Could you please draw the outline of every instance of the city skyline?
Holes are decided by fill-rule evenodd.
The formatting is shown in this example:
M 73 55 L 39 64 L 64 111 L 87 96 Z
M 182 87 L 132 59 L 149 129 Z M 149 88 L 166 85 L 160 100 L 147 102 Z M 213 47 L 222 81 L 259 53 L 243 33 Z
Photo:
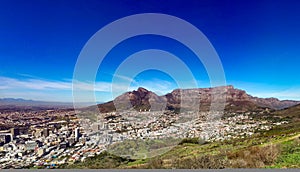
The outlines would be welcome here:
M 251 95 L 261 97 L 274 97 L 284 99 L 300 100 L 300 79 L 296 76 L 299 71 L 298 65 L 300 61 L 298 43 L 300 39 L 299 31 L 300 27 L 299 23 L 300 17 L 298 10 L 300 6 L 300 2 L 294 1 L 285 2 L 264 0 L 259 2 L 241 1 L 202 1 L 165 1 L 161 3 L 153 1 L 91 1 L 87 2 L 79 1 L 70 2 L 64 1 L 21 1 L 17 3 L 6 1 L 1 2 L 0 11 L 0 22 L 1 26 L 0 37 L 0 58 L 1 62 L 0 73 L 0 98 L 22 98 L 36 100 L 72 102 L 72 77 L 77 58 L 82 48 L 92 35 L 107 24 L 125 16 L 141 13 L 164 13 L 181 18 L 191 23 L 205 34 L 218 53 L 224 69 L 227 84 L 245 90 Z M 199 87 L 210 87 L 209 78 L 201 62 L 195 60 L 195 56 L 188 48 L 176 41 L 163 37 L 151 35 L 146 35 L 131 38 L 117 45 L 105 58 L 98 71 L 95 90 L 98 101 L 103 102 L 112 100 L 111 89 L 112 76 L 123 79 L 133 79 L 132 84 L 128 91 L 141 86 L 155 92 L 160 95 L 165 94 L 178 87 L 175 81 L 167 74 L 160 71 L 151 70 L 141 73 L 134 78 L 127 78 L 121 75 L 114 75 L 115 71 L 122 61 L 135 52 L 147 49 L 160 49 L 170 52 L 179 57 L 192 71 Z M 191 88 L 190 80 L 186 80 L 183 88 Z

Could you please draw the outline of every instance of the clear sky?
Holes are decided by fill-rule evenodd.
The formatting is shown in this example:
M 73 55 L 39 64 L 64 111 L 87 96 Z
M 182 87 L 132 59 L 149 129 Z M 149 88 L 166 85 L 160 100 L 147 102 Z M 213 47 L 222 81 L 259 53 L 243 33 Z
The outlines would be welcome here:
M 6 97 L 53 101 L 72 101 L 72 81 L 74 66 L 81 50 L 90 37 L 103 27 L 113 21 L 126 16 L 141 13 L 163 13 L 176 16 L 190 22 L 206 35 L 218 53 L 224 68 L 227 83 L 244 90 L 253 95 L 263 97 L 276 97 L 280 99 L 291 99 L 300 100 L 300 56 L 300 1 L 294 0 L 198 0 L 191 1 L 187 0 L 166 0 L 162 1 L 152 0 L 94 0 L 75 1 L 63 0 L 18 0 L 0 0 L 0 98 Z M 173 40 L 158 36 L 145 35 L 128 39 L 117 45 L 105 58 L 99 69 L 96 82 L 99 89 L 96 89 L 97 100 L 103 102 L 111 99 L 110 86 L 112 75 L 125 58 L 135 52 L 147 49 L 159 49 L 171 52 L 182 59 L 195 75 L 200 88 L 210 86 L 206 72 L 201 63 L 196 61 L 193 53 L 185 46 Z M 142 86 L 152 90 L 160 94 L 164 94 L 178 87 L 170 76 L 160 71 L 150 70 L 141 73 L 134 78 L 131 89 Z M 188 80 L 185 87 L 189 88 Z

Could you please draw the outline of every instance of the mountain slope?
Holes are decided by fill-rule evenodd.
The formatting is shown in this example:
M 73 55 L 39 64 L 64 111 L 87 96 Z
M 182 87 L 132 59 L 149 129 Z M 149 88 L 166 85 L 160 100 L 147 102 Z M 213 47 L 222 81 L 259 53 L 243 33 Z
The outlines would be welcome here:
M 288 117 L 293 120 L 295 121 L 299 121 L 300 123 L 300 105 L 296 105 L 294 106 L 280 110 L 275 112 L 274 114 L 280 116 L 284 117 Z

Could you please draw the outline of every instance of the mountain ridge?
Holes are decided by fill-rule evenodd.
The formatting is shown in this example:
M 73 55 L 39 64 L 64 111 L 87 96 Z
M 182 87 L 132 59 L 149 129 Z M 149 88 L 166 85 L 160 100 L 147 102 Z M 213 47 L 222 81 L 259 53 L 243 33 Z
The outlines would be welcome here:
M 164 108 L 168 110 L 191 109 L 197 109 L 197 105 L 194 104 L 199 100 L 198 106 L 200 111 L 209 111 L 213 98 L 216 102 L 226 100 L 225 105 L 225 111 L 235 112 L 259 111 L 267 108 L 273 110 L 278 110 L 290 107 L 295 105 L 300 104 L 300 101 L 290 100 L 280 100 L 277 98 L 261 98 L 252 96 L 244 90 L 239 89 L 235 88 L 231 85 L 226 85 L 228 86 L 224 86 L 205 88 L 175 89 L 171 92 L 161 96 L 159 96 L 153 92 L 141 87 L 136 90 L 130 91 L 123 94 L 117 97 L 112 101 L 97 105 L 100 112 L 109 112 L 117 110 L 125 110 L 134 109 L 139 111 L 158 110 L 163 110 Z M 181 97 L 182 92 L 185 96 L 186 95 L 182 101 Z M 181 102 L 186 102 L 184 106 L 182 106 Z

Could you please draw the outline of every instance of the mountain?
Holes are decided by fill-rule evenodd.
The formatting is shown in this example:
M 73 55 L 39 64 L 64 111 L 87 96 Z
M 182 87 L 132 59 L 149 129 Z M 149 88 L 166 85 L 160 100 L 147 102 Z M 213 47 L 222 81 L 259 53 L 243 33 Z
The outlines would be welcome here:
M 234 88 L 233 86 L 220 86 L 222 87 L 207 88 L 185 89 L 176 89 L 172 91 L 172 92 L 162 96 L 159 96 L 154 93 L 153 92 L 141 87 L 136 90 L 125 93 L 115 98 L 115 100 L 102 104 L 98 105 L 100 112 L 109 112 L 113 111 L 117 108 L 119 110 L 127 110 L 131 108 L 138 110 L 161 110 L 165 108 L 168 110 L 173 110 L 186 109 L 193 110 L 198 108 L 197 106 L 199 105 L 199 111 L 206 111 L 210 110 L 212 99 L 215 102 L 220 103 L 226 99 L 225 110 L 231 112 L 237 112 L 258 111 L 263 110 L 267 108 L 276 110 L 285 108 L 296 105 L 300 103 L 299 101 L 294 101 L 286 100 L 282 101 L 275 98 L 262 98 L 254 97 L 246 93 L 246 91 Z M 185 94 L 184 98 L 180 97 Z
M 163 96 L 159 96 L 152 92 L 140 87 L 136 90 L 129 92 L 127 92 L 116 98 L 112 101 L 98 105 L 100 112 L 110 112 L 116 110 L 116 108 L 120 110 L 127 110 L 131 108 L 133 108 L 137 110 L 146 110 L 150 109 L 155 110 L 163 110 L 165 104 L 167 99 Z
M 26 106 L 31 107 L 62 107 L 71 108 L 73 107 L 73 103 L 71 102 L 60 102 L 44 101 L 28 100 L 20 98 L 0 98 L 0 108 L 6 106 L 22 107 Z M 80 107 L 87 107 L 92 105 L 96 103 L 93 102 L 79 102 L 76 104 Z
M 1 99 L 0 100 L 0 110 L 3 111 L 9 111 L 28 110 L 43 110 L 48 109 L 67 108 L 72 108 L 74 104 L 70 103 L 54 102 L 38 101 L 21 99 L 21 98 L 16 99 L 14 98 L 3 98 Z
M 280 101 L 279 99 L 275 98 L 264 98 L 252 97 L 252 101 L 256 103 L 258 105 L 262 107 L 269 107 L 273 109 L 279 110 L 290 107 L 296 105 L 300 103 L 299 101 L 288 100 L 284 100 Z
M 251 108 L 267 108 L 275 110 L 278 110 L 290 107 L 295 105 L 300 104 L 300 101 L 286 100 L 280 100 L 276 98 L 260 98 L 252 96 L 246 93 L 246 91 L 234 88 L 233 86 L 226 86 L 228 87 L 227 96 L 227 105 L 239 107 L 243 107 L 247 109 L 247 105 L 248 107 L 248 109 L 251 110 Z

